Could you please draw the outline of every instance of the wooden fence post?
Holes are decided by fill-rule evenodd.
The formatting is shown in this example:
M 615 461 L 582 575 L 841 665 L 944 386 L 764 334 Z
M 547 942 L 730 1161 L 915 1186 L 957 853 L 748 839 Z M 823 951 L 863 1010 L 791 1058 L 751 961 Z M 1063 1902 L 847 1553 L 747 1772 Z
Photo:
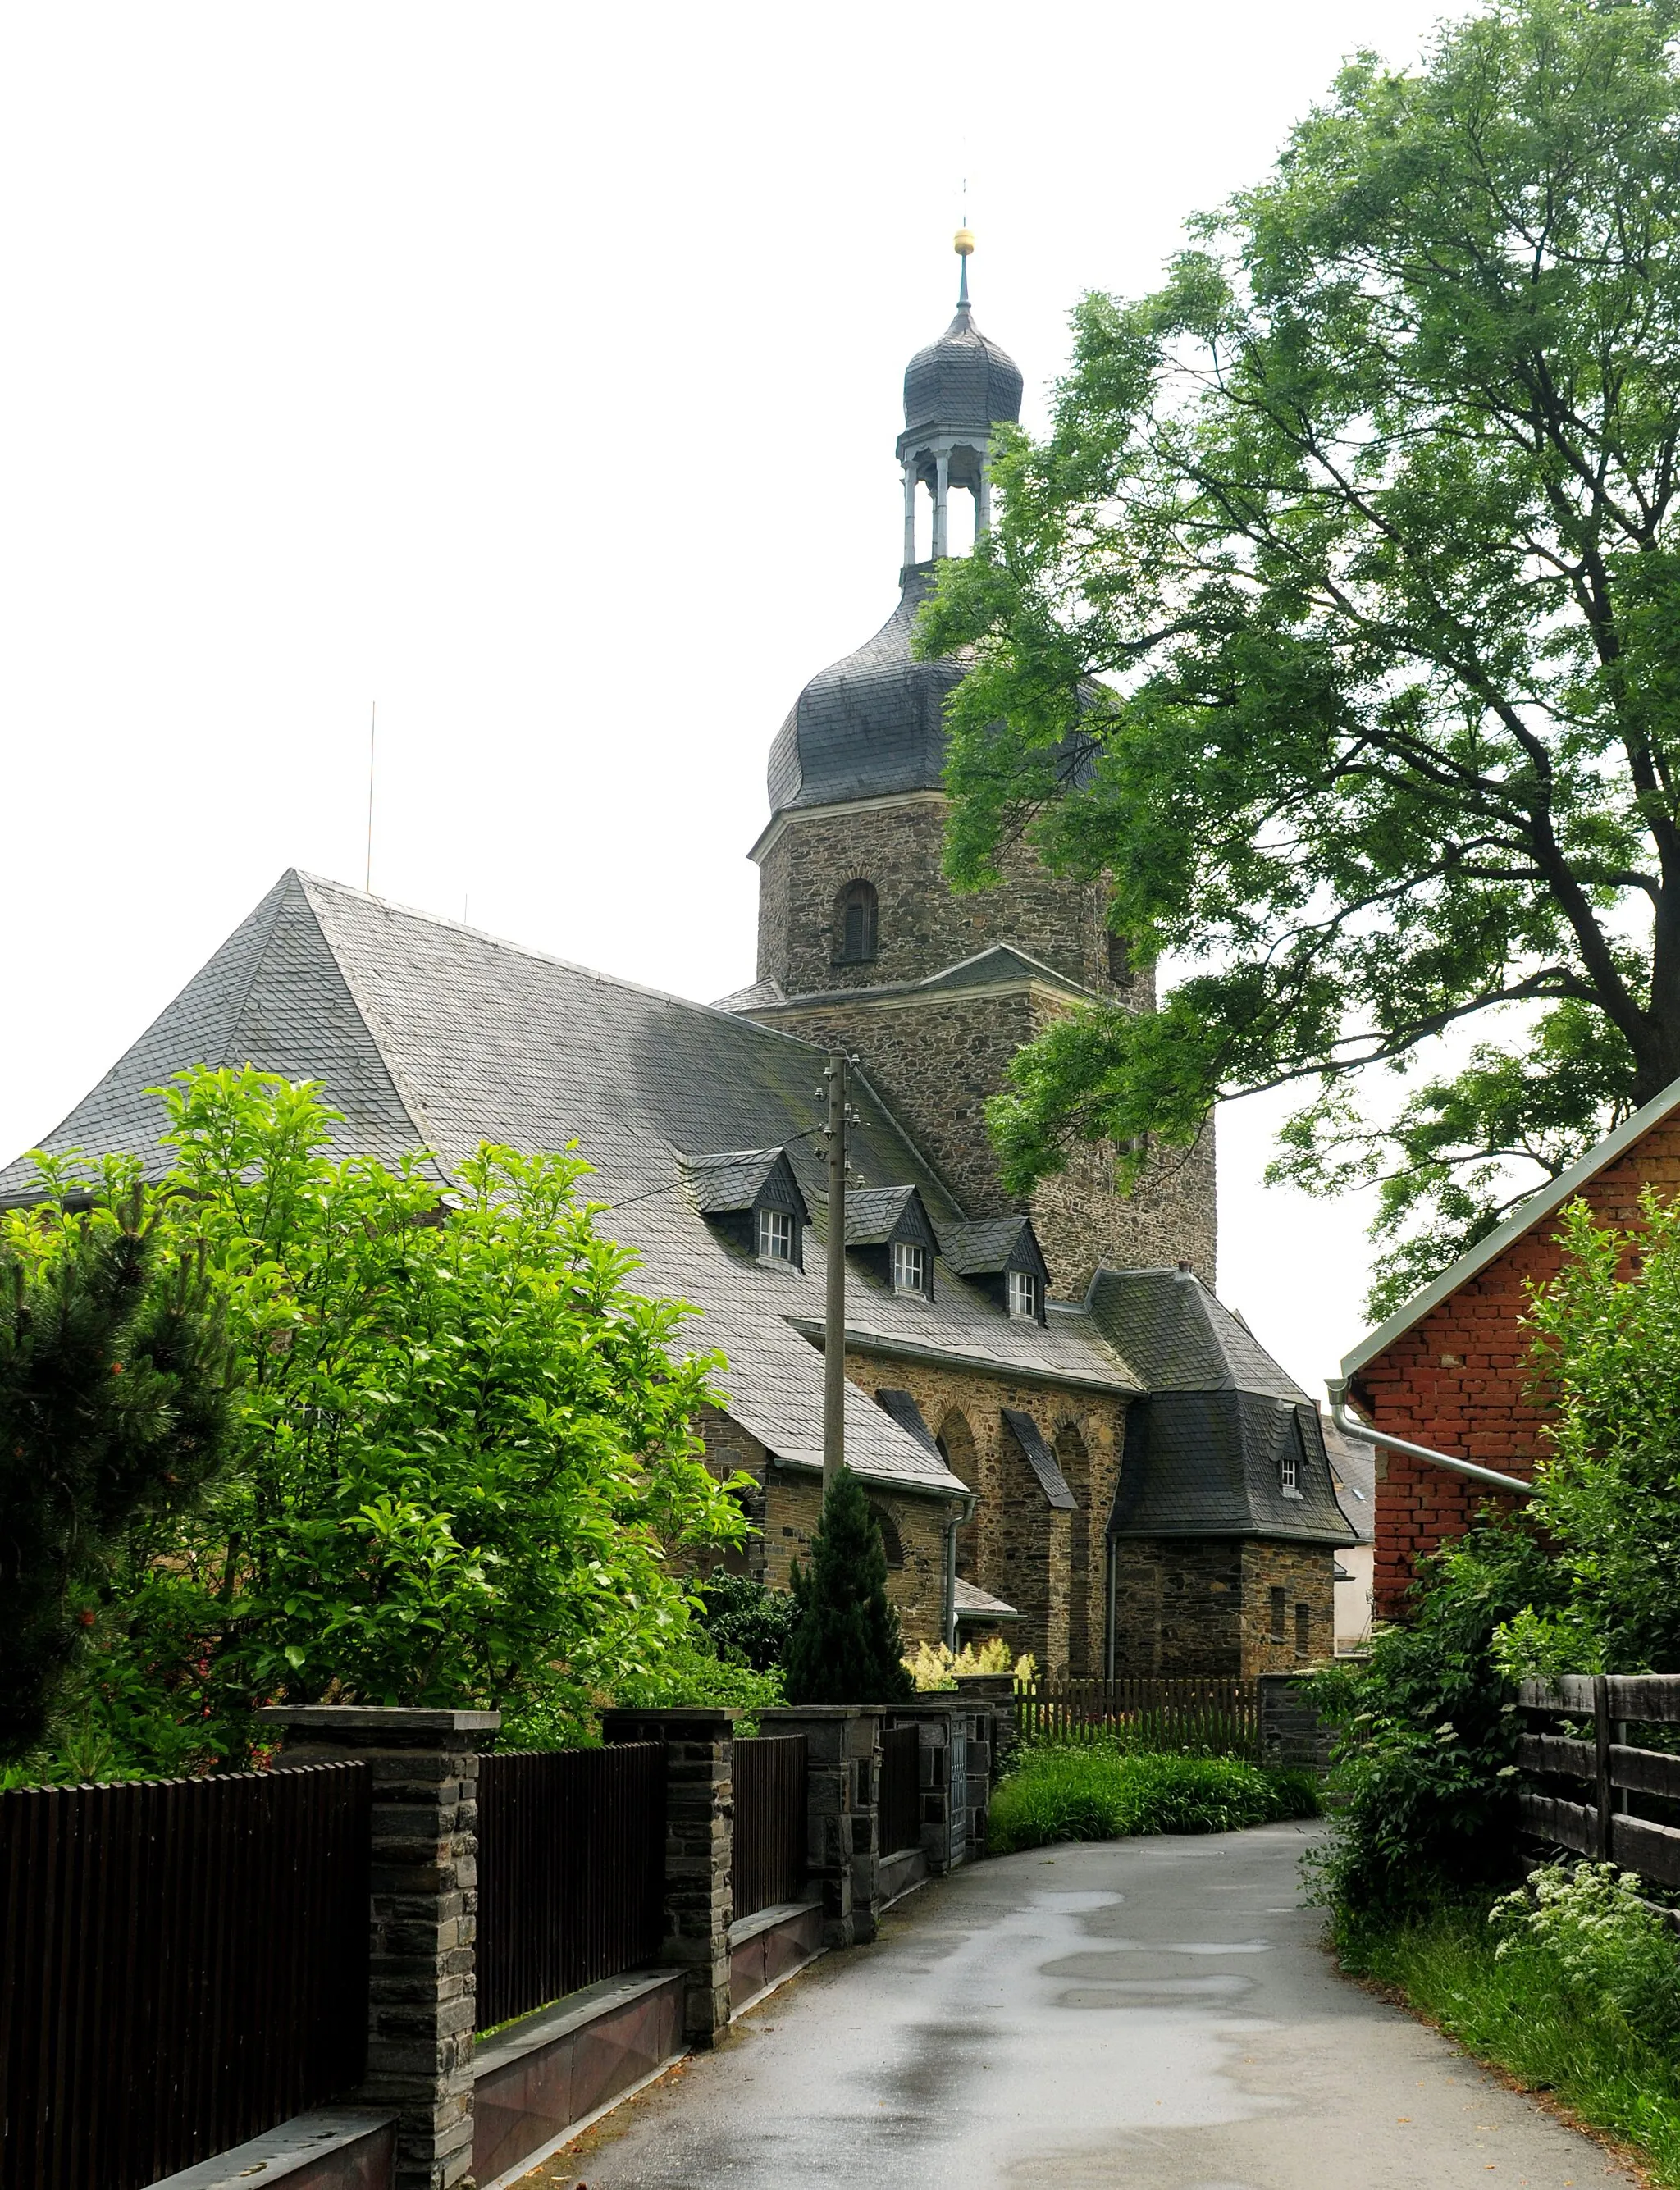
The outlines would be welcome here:
M 1592 1694 L 1595 1756 L 1597 1859 L 1601 1862 L 1611 1861 L 1614 1839 L 1613 1820 L 1615 1802 L 1610 1755 L 1613 1737 L 1609 1715 L 1609 1677 L 1600 1673 L 1592 1677 Z
M 448 2190 L 470 2171 L 473 2140 L 473 2048 L 475 2022 L 477 1751 L 501 1724 L 499 1712 L 318 1705 L 268 1707 L 255 1716 L 282 1730 L 288 1765 L 360 1761 L 367 1764 L 372 1784 L 369 2027 L 366 2076 L 355 2098 L 398 2111 L 394 2190 Z

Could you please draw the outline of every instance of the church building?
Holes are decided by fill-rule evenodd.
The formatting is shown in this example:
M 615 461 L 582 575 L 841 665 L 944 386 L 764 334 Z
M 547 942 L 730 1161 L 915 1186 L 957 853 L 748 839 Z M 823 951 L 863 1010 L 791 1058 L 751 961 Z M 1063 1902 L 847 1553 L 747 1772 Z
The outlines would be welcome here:
M 441 1176 L 486 1138 L 533 1150 L 579 1143 L 604 1230 L 640 1255 L 642 1287 L 695 1303 L 687 1342 L 727 1357 L 703 1433 L 714 1467 L 746 1473 L 754 1537 L 733 1562 L 780 1586 L 808 1550 L 820 1506 L 826 1052 L 854 1059 L 854 1173 L 846 1204 L 845 1451 L 881 1518 L 893 1593 L 908 1641 L 1002 1632 L 1051 1673 L 1250 1675 L 1330 1655 L 1336 1547 L 1351 1543 L 1316 1407 L 1215 1296 L 1214 1143 L 1155 1155 L 1130 1195 L 1115 1194 L 1112 1154 L 1088 1149 L 1023 1200 L 1004 1192 L 983 1115 L 1014 1052 L 1059 1017 L 1100 1000 L 1152 1010 L 1153 982 L 1132 970 L 1107 929 L 1104 888 L 1055 877 L 1018 846 L 995 889 L 958 897 L 943 879 L 945 703 L 962 664 L 913 659 L 912 626 L 950 542 L 950 495 L 972 495 L 978 532 L 988 523 L 992 428 L 1019 417 L 1021 372 L 975 324 L 967 294 L 967 230 L 957 314 L 905 373 L 904 546 L 898 604 L 876 636 L 808 683 L 769 747 L 769 820 L 752 850 L 761 876 L 756 982 L 709 1007 L 656 992 L 292 870 L 42 1146 L 133 1151 L 158 1168 L 162 1107 L 144 1092 L 190 1064 L 245 1064 L 321 1083 L 345 1146 L 387 1158 L 428 1149 Z M 33 1170 L 23 1158 L 0 1171 L 0 1203 L 31 1198 Z M 917 561 L 918 507 L 931 500 L 931 559 Z

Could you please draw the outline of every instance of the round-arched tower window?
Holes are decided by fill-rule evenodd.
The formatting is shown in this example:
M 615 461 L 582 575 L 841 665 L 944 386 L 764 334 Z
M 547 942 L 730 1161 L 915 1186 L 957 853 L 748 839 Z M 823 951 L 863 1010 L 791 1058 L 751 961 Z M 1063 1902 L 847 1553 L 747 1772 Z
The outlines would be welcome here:
M 849 882 L 840 892 L 835 906 L 834 962 L 840 964 L 858 964 L 873 961 L 877 956 L 877 900 L 874 886 L 865 879 Z

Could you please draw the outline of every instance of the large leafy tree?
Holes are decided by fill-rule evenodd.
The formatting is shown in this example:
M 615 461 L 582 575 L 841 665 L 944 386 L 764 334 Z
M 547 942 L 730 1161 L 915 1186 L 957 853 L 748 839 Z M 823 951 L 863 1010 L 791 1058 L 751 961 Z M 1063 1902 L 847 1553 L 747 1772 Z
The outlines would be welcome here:
M 930 650 L 976 650 L 953 706 L 951 874 L 985 882 L 1004 843 L 1024 832 L 1063 871 L 1113 878 L 1112 923 L 1143 962 L 1172 953 L 1189 968 L 1153 1017 L 1098 1008 L 1059 1025 L 1021 1058 L 993 1121 L 1012 1183 L 1053 1170 L 1073 1138 L 1186 1142 L 1218 1098 L 1294 1082 L 1306 1098 L 1285 1132 L 1277 1171 L 1321 1191 L 1382 1178 L 1382 1307 L 1496 1222 L 1501 1210 L 1680 1074 L 1680 110 L 1676 0 L 1502 0 L 1439 36 L 1423 68 L 1403 74 L 1361 56 L 1292 135 L 1270 179 L 1199 222 L 1161 292 L 1138 302 L 1087 296 L 1047 440 L 1007 440 L 1002 520 L 970 562 L 946 565 L 922 637 Z M 1354 1099 L 1372 1067 L 1413 1074 L 1394 1103 Z
M 694 1421 L 718 1360 L 683 1349 L 684 1308 L 631 1290 L 633 1256 L 599 1234 L 578 1189 L 588 1166 L 579 1158 L 486 1145 L 443 1177 L 419 1152 L 394 1166 L 332 1149 L 336 1118 L 313 1088 L 253 1071 L 196 1069 L 167 1092 L 173 1164 L 163 1190 L 190 1210 L 222 1291 L 235 1369 L 228 1468 L 202 1506 L 179 1525 L 139 1535 L 109 1591 L 90 1699 L 122 1755 L 167 1767 L 243 1749 L 251 1703 L 270 1698 L 499 1706 L 521 1736 L 545 1739 L 576 1724 L 595 1699 L 690 1648 L 690 1553 L 729 1546 L 746 1532 L 740 1505 L 707 1470 Z M 71 1191 L 74 1166 L 60 1166 L 53 1184 Z

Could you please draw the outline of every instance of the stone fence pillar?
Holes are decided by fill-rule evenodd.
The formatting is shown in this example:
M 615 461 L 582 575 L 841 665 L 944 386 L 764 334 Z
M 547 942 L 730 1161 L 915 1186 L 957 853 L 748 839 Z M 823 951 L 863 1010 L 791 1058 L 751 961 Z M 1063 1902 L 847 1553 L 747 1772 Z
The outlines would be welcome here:
M 1328 1769 L 1331 1733 L 1320 1721 L 1310 1699 L 1309 1674 L 1282 1672 L 1260 1674 L 1260 1750 L 1262 1764 L 1272 1768 L 1296 1767 L 1320 1771 Z
M 884 1707 L 888 1725 L 917 1724 L 920 1739 L 922 1845 L 929 1875 L 941 1875 L 961 1864 L 968 1857 L 969 1828 L 967 1728 L 973 1711 L 948 1693 L 934 1692 L 909 1703 L 895 1703 Z
M 871 1706 L 807 1706 L 767 1709 L 758 1715 L 765 1735 L 805 1735 L 808 1745 L 808 1877 L 823 1893 L 825 1945 L 831 1948 L 867 1943 L 877 1937 L 881 1900 L 878 1813 L 882 1711 Z
M 473 2146 L 473 2045 L 475 2024 L 477 1752 L 500 1725 L 499 1712 L 318 1705 L 270 1707 L 256 1714 L 281 1732 L 287 1764 L 363 1762 L 372 1782 L 369 2030 L 366 2079 L 354 2097 L 397 2110 L 394 2190 L 446 2190 L 468 2175 Z
M 1019 1742 L 1019 1704 L 1013 1673 L 956 1676 L 957 1694 L 976 1706 L 976 1720 L 985 1712 L 986 1750 L 983 1761 L 970 1751 L 969 1770 L 970 1853 L 974 1858 L 985 1852 L 988 1836 L 990 1795 L 1000 1778 L 1011 1766 Z
M 709 2049 L 728 2026 L 731 2012 L 729 1930 L 732 1921 L 734 1709 L 698 1708 L 648 1711 L 609 1710 L 602 1714 L 603 1736 L 609 1745 L 662 1739 L 666 1751 L 666 1841 L 663 1960 L 684 1970 L 684 2034 L 690 2047 Z

